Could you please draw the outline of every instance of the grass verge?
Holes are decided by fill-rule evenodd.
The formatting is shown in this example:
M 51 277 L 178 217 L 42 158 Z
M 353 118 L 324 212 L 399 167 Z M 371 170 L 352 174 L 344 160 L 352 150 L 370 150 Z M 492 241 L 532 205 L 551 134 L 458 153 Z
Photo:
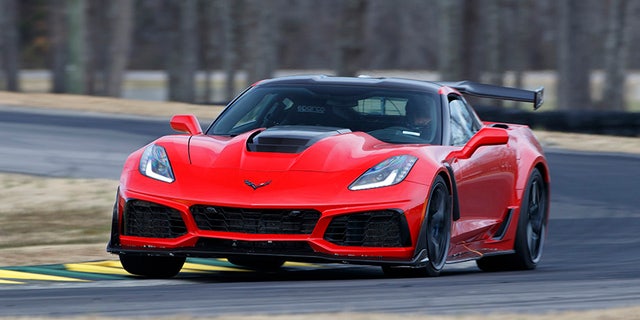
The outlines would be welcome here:
M 118 182 L 114 180 L 100 179 L 78 179 L 50 178 L 6 173 L 0 175 L 0 185 L 4 199 L 0 205 L 0 266 L 15 265 L 25 265 L 37 263 L 57 263 L 64 259 L 68 261 L 84 261 L 88 257 L 104 256 L 104 246 L 108 240 L 111 212 Z M 93 251 L 99 248 L 96 244 L 100 244 L 100 251 Z M 60 251 L 68 253 L 61 256 Z

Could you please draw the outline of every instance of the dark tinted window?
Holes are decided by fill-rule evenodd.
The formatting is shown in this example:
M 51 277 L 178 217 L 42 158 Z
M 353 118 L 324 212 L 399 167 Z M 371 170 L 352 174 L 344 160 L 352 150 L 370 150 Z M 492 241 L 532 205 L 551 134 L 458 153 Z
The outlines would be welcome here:
M 255 87 L 249 90 L 233 103 L 214 123 L 207 133 L 215 135 L 236 135 L 259 128 L 267 128 L 275 126 L 320 126 L 346 129 L 365 132 L 383 141 L 393 143 L 427 143 L 434 144 L 440 141 L 440 109 L 438 95 L 415 91 L 401 91 L 362 86 L 302 85 L 271 85 Z

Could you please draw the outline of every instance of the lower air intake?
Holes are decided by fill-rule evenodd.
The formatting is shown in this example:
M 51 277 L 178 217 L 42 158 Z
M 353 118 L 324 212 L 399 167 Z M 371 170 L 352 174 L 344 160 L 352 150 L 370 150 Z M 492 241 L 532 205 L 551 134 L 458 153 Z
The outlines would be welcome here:
M 351 214 L 340 216 L 333 218 L 324 235 L 324 239 L 335 244 L 343 246 L 378 247 L 404 247 L 412 245 L 405 216 L 400 212 L 389 210 L 383 211 L 374 211 Z
M 157 204 L 149 202 L 137 200 L 131 200 L 127 202 L 124 211 L 124 220 L 123 235 L 156 238 L 176 238 L 187 233 L 187 229 L 179 211 L 175 209 Z

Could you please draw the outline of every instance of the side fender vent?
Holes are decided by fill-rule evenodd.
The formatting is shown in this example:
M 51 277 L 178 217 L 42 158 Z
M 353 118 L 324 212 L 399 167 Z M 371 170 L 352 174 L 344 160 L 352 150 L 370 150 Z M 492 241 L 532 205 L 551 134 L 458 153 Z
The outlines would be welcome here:
M 513 208 L 510 208 L 507 213 L 507 215 L 492 238 L 494 240 L 502 240 L 505 235 L 512 218 L 513 214 Z

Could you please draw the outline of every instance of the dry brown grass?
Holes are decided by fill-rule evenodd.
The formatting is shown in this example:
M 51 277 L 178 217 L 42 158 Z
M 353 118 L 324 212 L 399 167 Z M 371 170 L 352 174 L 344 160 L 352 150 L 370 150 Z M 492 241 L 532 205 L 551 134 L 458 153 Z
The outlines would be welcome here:
M 535 131 L 535 135 L 545 147 L 550 147 L 568 150 L 598 152 L 619 153 L 640 154 L 640 138 L 636 137 L 629 137 L 611 136 L 588 134 L 568 133 L 564 133 L 544 131 Z
M 0 91 L 0 105 L 6 105 L 67 110 L 111 113 L 156 116 L 164 116 L 168 117 L 177 114 L 182 114 L 186 113 L 195 114 L 200 120 L 207 121 L 215 119 L 222 110 L 222 106 L 209 106 L 172 102 L 165 102 L 119 99 L 104 97 L 76 95 L 70 94 L 32 93 L 19 93 Z
M 77 179 L 47 178 L 13 174 L 0 174 L 0 185 L 3 200 L 0 205 L 0 266 L 42 263 L 57 263 L 64 259 L 77 259 L 84 260 L 89 257 L 104 256 L 104 245 L 108 241 L 109 223 L 118 181 L 103 179 Z M 97 243 L 101 243 L 101 251 L 94 251 Z M 54 245 L 74 245 L 56 248 Z M 65 255 L 60 254 L 61 250 L 66 251 Z
M 0 240 L 0 248 L 34 245 L 95 242 L 104 240 L 104 234 L 107 229 L 104 222 L 109 220 L 117 183 L 113 180 L 97 179 L 77 179 L 43 178 L 30 176 L 9 174 L 1 174 L 0 179 L 0 185 L 5 201 L 0 202 L 0 232 L 4 235 Z

